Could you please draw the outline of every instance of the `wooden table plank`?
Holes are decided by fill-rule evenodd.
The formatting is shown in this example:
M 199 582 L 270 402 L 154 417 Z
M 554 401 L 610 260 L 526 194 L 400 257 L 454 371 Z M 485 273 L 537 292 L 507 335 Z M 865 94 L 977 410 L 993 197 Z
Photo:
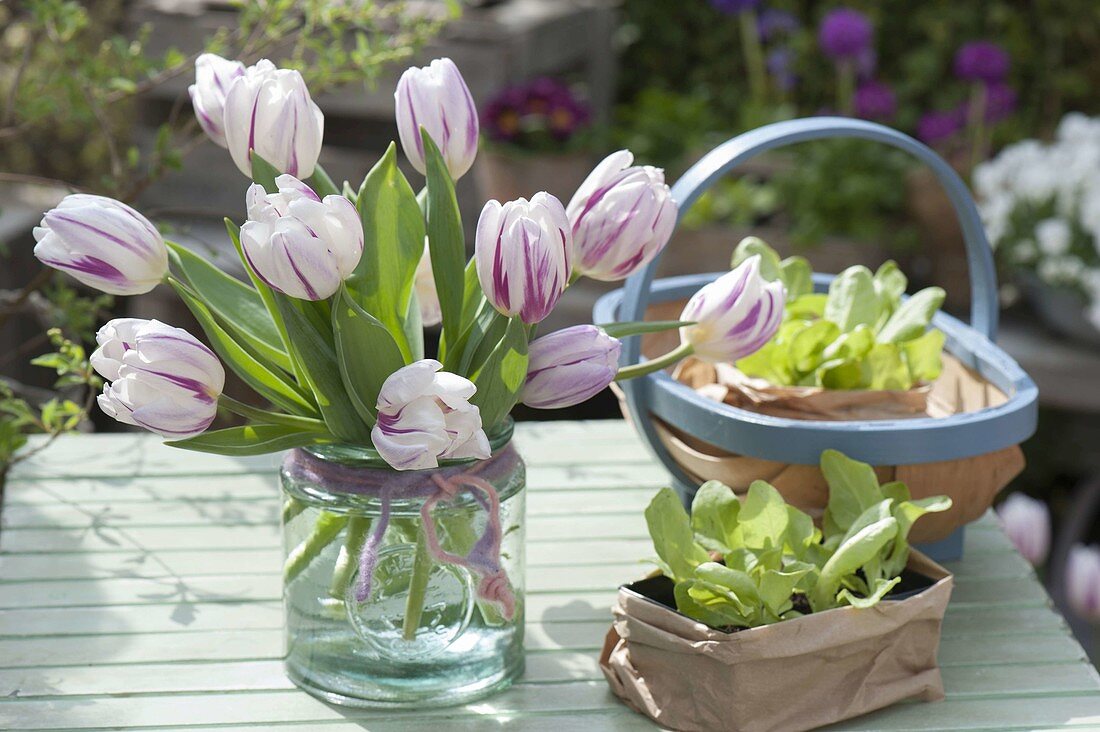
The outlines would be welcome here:
M 338 710 L 294 689 L 282 672 L 277 482 L 272 457 L 240 460 L 185 454 L 158 446 L 150 437 L 102 436 L 67 439 L 22 469 L 8 485 L 8 501 L 0 515 L 0 729 L 25 729 L 294 730 L 483 729 L 551 729 L 634 730 L 650 725 L 610 697 L 596 663 L 616 585 L 648 571 L 638 560 L 652 555 L 640 509 L 667 479 L 621 422 L 520 424 L 516 439 L 529 465 L 527 672 L 515 688 L 476 705 L 403 714 Z M 949 699 L 939 705 L 905 704 L 834 727 L 838 729 L 1100 729 L 1100 681 L 1027 566 L 988 516 L 967 532 L 966 558 L 952 566 L 958 584 L 946 617 L 940 658 Z

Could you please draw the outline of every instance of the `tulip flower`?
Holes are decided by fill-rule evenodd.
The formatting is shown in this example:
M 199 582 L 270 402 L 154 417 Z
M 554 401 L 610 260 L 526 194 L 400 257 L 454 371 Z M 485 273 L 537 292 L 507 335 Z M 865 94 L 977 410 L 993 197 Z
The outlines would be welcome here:
M 558 199 L 545 192 L 539 192 L 529 201 L 523 198 L 503 204 L 491 199 L 485 206 L 478 221 L 475 245 L 476 266 L 480 283 L 487 299 L 499 312 L 510 317 L 518 315 L 527 324 L 538 323 L 547 317 L 568 285 L 571 268 L 572 237 L 564 209 Z
M 425 68 L 410 67 L 402 75 L 395 90 L 396 119 L 402 147 L 410 163 L 421 175 L 426 173 L 425 153 L 421 133 L 422 127 L 439 149 L 452 179 L 457 180 L 469 170 L 476 156 L 479 132 L 478 114 L 470 91 L 456 65 L 449 58 L 435 59 Z
M 574 239 L 573 258 L 576 272 L 597 280 L 612 281 L 624 279 L 654 258 L 668 242 L 676 222 L 677 207 L 664 180 L 663 170 L 648 166 L 632 166 L 633 156 L 628 150 L 621 150 L 605 158 L 580 186 L 568 205 L 567 212 Z
M 214 353 L 185 330 L 153 320 L 122 318 L 109 321 L 96 333 L 98 347 L 89 359 L 93 368 L 108 381 L 97 401 L 102 411 L 120 422 L 139 426 L 173 440 L 183 439 L 197 435 L 209 427 L 216 414 L 217 402 L 224 385 L 224 369 Z
M 587 400 L 609 385 L 617 373 L 621 342 L 594 325 L 579 325 L 563 329 L 536 339 L 529 344 L 527 378 L 519 400 L 533 408 L 546 409 L 570 407 Z
M 427 238 L 426 237 L 424 251 L 416 269 L 414 280 L 414 287 L 418 302 L 422 325 L 428 328 L 442 323 L 442 311 L 436 286 Z
M 238 61 L 229 60 L 212 53 L 203 53 L 195 61 L 195 82 L 188 89 L 197 120 L 203 130 L 212 141 L 223 148 L 227 146 L 226 142 L 223 119 L 226 96 L 232 82 L 245 74 L 245 66 Z
M 417 470 L 437 467 L 440 459 L 485 459 L 490 457 L 490 445 L 482 427 L 479 409 L 468 401 L 476 391 L 476 386 L 469 380 L 453 373 L 441 371 L 443 365 L 436 360 L 424 359 L 398 369 L 385 380 L 379 393 L 377 404 L 377 421 L 371 433 L 373 445 L 385 461 L 397 470 Z
M 1051 538 L 1049 510 L 1044 502 L 1029 497 L 1021 493 L 1013 493 L 997 509 L 998 515 L 1007 536 L 1026 560 L 1033 565 L 1037 566 L 1045 560 L 1049 551 Z
M 270 61 L 261 60 L 233 81 L 226 95 L 223 120 L 226 145 L 237 167 L 248 177 L 252 177 L 251 154 L 253 150 L 277 170 L 304 179 L 313 174 L 321 149 L 324 124 L 323 114 L 311 98 L 301 74 L 295 70 L 277 69 Z
M 732 363 L 757 351 L 775 335 L 782 321 L 786 290 L 780 281 L 769 282 L 760 275 L 760 255 L 755 255 L 744 261 L 735 269 L 702 288 L 691 297 L 680 316 L 680 321 L 691 321 L 695 324 L 680 329 L 682 343 L 690 345 L 695 356 L 704 361 L 715 363 Z
M 1093 546 L 1087 547 L 1079 545 L 1071 548 L 1067 558 L 1065 582 L 1066 594 L 1070 607 L 1083 618 L 1093 622 L 1100 621 L 1100 548 Z
M 313 189 L 292 176 L 284 174 L 276 178 L 277 193 L 269 194 L 258 184 L 251 185 L 246 195 L 249 220 L 241 227 L 240 240 L 247 261 L 258 277 L 275 290 L 299 299 L 320 300 L 330 297 L 354 270 L 363 253 L 364 237 L 360 217 L 353 204 L 343 196 L 329 195 L 321 199 Z
M 86 285 L 113 295 L 134 295 L 148 292 L 163 280 L 168 271 L 168 252 L 163 239 L 151 222 L 132 208 L 116 200 L 96 195 L 72 194 L 64 198 L 57 207 L 45 213 L 40 225 L 33 230 L 35 241 L 34 254 L 42 263 L 65 272 Z

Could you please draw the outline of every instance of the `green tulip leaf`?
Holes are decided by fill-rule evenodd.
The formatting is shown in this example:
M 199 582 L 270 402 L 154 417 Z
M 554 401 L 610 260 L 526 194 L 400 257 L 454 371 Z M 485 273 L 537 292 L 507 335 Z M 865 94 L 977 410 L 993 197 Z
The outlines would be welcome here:
M 180 282 L 170 278 L 170 283 L 199 323 L 213 348 L 225 364 L 247 384 L 263 397 L 275 404 L 295 414 L 306 416 L 317 416 L 317 411 L 308 395 L 296 384 L 289 380 L 283 372 L 268 367 L 237 342 L 217 321 L 213 314 L 197 295 Z
M 452 180 L 443 157 L 429 134 L 422 127 L 420 131 L 424 148 L 426 169 L 427 213 L 427 232 L 436 288 L 439 298 L 443 322 L 443 331 L 456 339 L 462 330 L 462 316 L 464 297 L 464 282 L 455 276 L 466 267 L 465 245 L 461 219 Z
M 331 332 L 331 324 L 323 323 L 325 331 L 320 331 L 315 318 L 303 311 L 313 303 L 299 302 L 275 292 L 275 301 L 288 333 L 293 357 L 301 364 L 303 376 L 315 397 L 323 418 L 330 431 L 342 440 L 359 444 L 370 444 L 370 432 L 345 389 Z M 362 358 L 369 358 L 370 354 L 363 354 Z
M 517 316 L 507 321 L 504 333 L 480 366 L 470 377 L 478 389 L 470 401 L 479 408 L 484 428 L 490 429 L 508 416 L 526 380 L 528 359 L 526 327 Z
M 386 327 L 394 337 L 406 361 L 412 361 L 412 352 L 404 332 L 404 322 L 408 313 L 416 268 L 424 251 L 425 233 L 424 220 L 414 192 L 397 167 L 395 145 L 391 144 L 384 155 L 365 177 L 356 200 L 364 231 L 364 251 L 359 263 L 346 283 L 357 303 Z
M 167 242 L 174 263 L 188 286 L 215 315 L 219 321 L 265 361 L 287 371 L 292 371 L 290 360 L 284 349 L 279 332 L 259 293 L 255 289 L 236 279 L 185 247 L 171 242 Z
M 256 424 L 205 432 L 195 437 L 182 440 L 167 441 L 165 445 L 188 450 L 234 456 L 252 456 L 312 445 L 328 443 L 334 440 L 333 436 L 327 433 L 301 430 L 280 425 Z
M 339 369 L 346 390 L 357 413 L 364 422 L 372 426 L 376 419 L 376 408 L 379 392 L 386 379 L 393 373 L 405 365 L 401 352 L 391 333 L 375 318 L 365 311 L 350 297 L 345 288 L 341 288 L 332 308 L 333 325 Z

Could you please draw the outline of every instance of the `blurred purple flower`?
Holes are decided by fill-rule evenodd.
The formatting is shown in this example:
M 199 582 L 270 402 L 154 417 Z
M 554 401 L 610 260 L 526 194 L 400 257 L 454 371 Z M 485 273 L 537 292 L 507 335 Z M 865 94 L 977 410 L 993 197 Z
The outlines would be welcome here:
M 1072 547 L 1068 556 L 1065 573 L 1066 594 L 1071 608 L 1081 617 L 1092 622 L 1100 621 L 1100 547 L 1077 545 Z
M 760 14 L 757 23 L 758 35 L 762 41 L 768 42 L 780 36 L 791 34 L 800 28 L 800 23 L 795 15 L 782 9 L 766 8 Z
M 857 89 L 854 96 L 854 109 L 856 116 L 864 119 L 880 121 L 891 121 L 896 114 L 897 110 L 897 101 L 895 92 L 891 87 L 881 81 L 868 81 L 860 85 Z
M 772 50 L 767 54 L 766 65 L 768 72 L 778 88 L 782 91 L 790 91 L 797 84 L 797 77 L 792 70 L 795 55 L 791 47 L 781 46 Z
M 920 118 L 917 128 L 917 137 L 927 144 L 932 145 L 939 143 L 957 133 L 964 125 L 965 115 L 960 109 L 945 111 L 935 111 L 926 113 Z
M 566 84 L 554 79 L 543 77 L 524 84 L 505 88 L 490 100 L 482 109 L 482 127 L 490 139 L 507 142 L 515 142 L 526 132 L 538 130 L 543 131 L 560 140 L 565 140 L 589 123 L 591 116 L 589 107 L 577 98 Z
M 541 77 L 533 80 L 522 88 L 526 96 L 525 113 L 546 114 L 553 107 L 567 100 L 572 100 L 572 94 L 568 86 L 562 82 L 548 77 Z
M 988 41 L 975 41 L 963 45 L 955 55 L 954 64 L 954 72 L 958 78 L 968 81 L 982 81 L 988 84 L 1001 81 L 1007 76 L 1010 64 L 1010 58 L 1007 52 L 998 44 Z
M 508 87 L 501 91 L 486 104 L 482 112 L 482 127 L 491 139 L 502 141 L 510 141 L 516 139 L 521 132 L 521 121 L 526 99 L 523 89 L 516 87 Z
M 1017 91 L 1010 85 L 1002 82 L 987 84 L 986 94 L 985 122 L 992 124 L 1002 121 L 1010 117 L 1016 111 L 1018 99 Z
M 712 7 L 725 14 L 732 15 L 737 15 L 756 8 L 761 4 L 762 0 L 709 0 Z
M 851 8 L 837 8 L 826 14 L 821 23 L 818 36 L 820 46 L 825 54 L 835 60 L 845 60 L 856 59 L 870 47 L 874 30 L 869 19 L 863 14 Z

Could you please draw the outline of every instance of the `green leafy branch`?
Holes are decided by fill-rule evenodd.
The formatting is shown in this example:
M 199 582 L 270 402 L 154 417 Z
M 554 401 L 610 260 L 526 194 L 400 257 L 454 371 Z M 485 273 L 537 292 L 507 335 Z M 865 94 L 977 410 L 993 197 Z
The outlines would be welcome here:
M 57 376 L 54 388 L 60 390 L 83 390 L 83 398 L 80 402 L 62 397 L 54 397 L 37 406 L 17 396 L 9 384 L 0 382 L 0 479 L 16 463 L 27 459 L 45 449 L 59 436 L 77 428 L 86 417 L 103 381 L 96 375 L 88 360 L 83 346 L 64 337 L 59 329 L 53 328 L 47 333 L 56 350 L 33 359 L 31 364 L 54 370 Z M 28 443 L 28 435 L 34 433 L 45 434 L 46 438 L 33 449 L 20 452 Z

